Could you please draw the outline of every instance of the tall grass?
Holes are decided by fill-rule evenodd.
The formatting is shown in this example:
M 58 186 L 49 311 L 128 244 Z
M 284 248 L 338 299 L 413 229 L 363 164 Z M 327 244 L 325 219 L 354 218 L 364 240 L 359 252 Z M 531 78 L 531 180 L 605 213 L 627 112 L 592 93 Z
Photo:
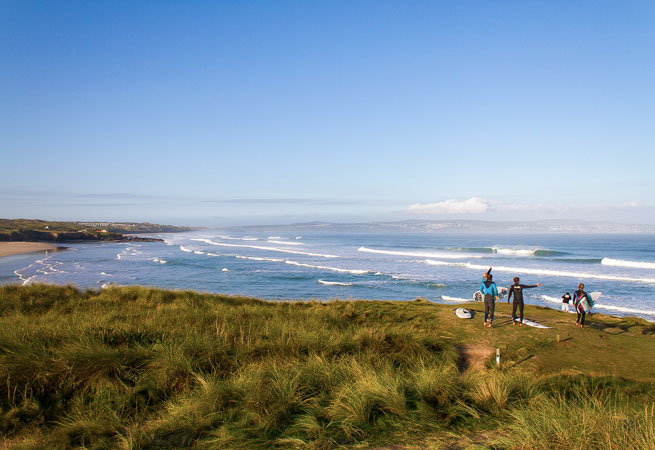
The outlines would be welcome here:
M 653 390 L 650 384 L 580 377 L 542 378 L 519 369 L 460 374 L 455 340 L 437 337 L 431 328 L 431 306 L 423 302 L 264 302 L 255 299 L 136 287 L 81 292 L 69 286 L 0 286 L 0 429 L 6 445 L 30 448 L 107 447 L 138 448 L 326 448 L 404 443 L 443 445 L 492 428 L 503 432 L 498 445 L 519 447 L 529 439 L 539 442 L 537 433 L 556 433 L 558 443 L 579 441 L 553 419 L 577 408 L 581 415 L 577 426 L 593 435 L 592 445 L 606 445 L 609 434 L 601 434 L 594 417 L 609 419 L 628 436 L 622 442 L 638 447 L 653 437 L 652 409 L 645 412 L 624 406 L 627 394 L 639 399 L 639 405 L 650 405 Z M 539 430 L 532 436 L 525 429 Z
M 641 407 L 632 406 L 630 399 L 622 395 L 617 396 L 600 393 L 592 394 L 585 392 L 580 392 L 571 399 L 561 395 L 538 394 L 527 404 L 509 412 L 510 421 L 504 436 L 496 443 L 510 448 L 551 449 L 652 449 L 655 444 L 655 402 Z

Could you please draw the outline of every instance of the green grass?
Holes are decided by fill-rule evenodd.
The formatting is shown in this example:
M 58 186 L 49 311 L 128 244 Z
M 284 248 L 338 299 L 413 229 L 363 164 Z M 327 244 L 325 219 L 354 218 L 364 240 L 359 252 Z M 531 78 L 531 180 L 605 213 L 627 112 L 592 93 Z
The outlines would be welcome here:
M 482 328 L 479 310 L 473 321 L 456 320 L 453 306 L 432 304 L 421 300 L 410 302 L 345 301 L 268 302 L 247 298 L 138 287 L 116 287 L 100 291 L 81 291 L 69 286 L 4 286 L 0 287 L 0 445 L 19 448 L 325 448 L 382 446 L 452 448 L 482 447 L 505 448 L 651 448 L 654 441 L 655 378 L 653 325 L 640 319 L 592 315 L 589 328 L 577 329 L 570 316 L 548 309 L 528 307 L 525 315 L 553 327 L 546 330 L 510 326 L 508 305 L 498 303 L 495 329 Z M 490 353 L 484 370 L 461 372 L 458 348 L 464 343 L 502 351 L 503 368 L 498 370 Z

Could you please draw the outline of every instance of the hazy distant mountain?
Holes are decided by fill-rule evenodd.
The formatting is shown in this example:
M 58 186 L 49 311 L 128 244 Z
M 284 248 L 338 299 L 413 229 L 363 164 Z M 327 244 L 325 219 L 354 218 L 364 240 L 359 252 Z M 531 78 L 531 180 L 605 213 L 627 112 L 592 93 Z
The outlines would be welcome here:
M 500 222 L 469 220 L 452 220 L 432 221 L 410 220 L 409 221 L 356 223 L 343 223 L 313 222 L 284 225 L 237 227 L 241 229 L 254 231 L 261 230 L 317 231 L 388 232 L 405 232 L 420 233 L 443 232 L 490 232 L 495 233 L 510 232 L 533 233 L 617 233 L 646 234 L 655 233 L 655 225 L 637 225 L 619 224 L 607 222 L 563 221 L 554 220 L 515 222 Z

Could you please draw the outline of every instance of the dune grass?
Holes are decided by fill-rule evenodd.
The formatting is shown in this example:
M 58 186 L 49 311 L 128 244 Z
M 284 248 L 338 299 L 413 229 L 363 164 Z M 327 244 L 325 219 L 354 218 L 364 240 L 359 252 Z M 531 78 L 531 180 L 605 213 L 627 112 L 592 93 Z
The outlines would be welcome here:
M 635 319 L 597 318 L 597 328 L 574 330 L 549 311 L 532 310 L 555 327 L 546 333 L 511 326 L 487 331 L 474 321 L 462 322 L 454 318 L 453 307 L 420 301 L 408 302 L 347 301 L 267 302 L 256 299 L 139 287 L 114 287 L 99 291 L 82 291 L 70 286 L 0 286 L 0 430 L 4 445 L 19 448 L 315 448 L 362 447 L 386 445 L 463 448 L 472 445 L 500 448 L 652 448 L 654 440 L 655 377 L 642 367 L 655 352 L 649 323 Z M 506 363 L 500 370 L 487 360 L 486 370 L 460 372 L 458 344 L 473 342 L 502 349 Z M 602 372 L 610 355 L 620 365 L 634 365 L 634 378 L 628 368 L 619 374 Z M 583 346 L 596 354 L 577 358 L 573 368 L 568 358 Z M 554 333 L 578 333 L 554 345 Z M 637 361 L 628 346 L 638 348 L 644 361 Z

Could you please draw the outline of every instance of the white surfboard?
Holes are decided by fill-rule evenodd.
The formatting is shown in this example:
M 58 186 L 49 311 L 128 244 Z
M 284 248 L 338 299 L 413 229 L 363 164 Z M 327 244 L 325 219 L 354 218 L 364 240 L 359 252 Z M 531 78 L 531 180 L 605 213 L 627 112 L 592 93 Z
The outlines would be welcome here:
M 524 319 L 522 323 L 528 326 L 543 329 L 550 329 L 551 327 L 546 326 L 528 319 Z M 518 324 L 520 322 L 520 318 L 515 318 L 515 320 Z
M 473 300 L 478 302 L 482 302 L 484 299 L 484 297 L 481 291 L 476 291 L 473 295 Z M 499 298 L 503 298 L 507 293 L 508 289 L 504 287 L 498 287 L 498 292 Z
M 471 319 L 472 317 L 471 313 L 468 309 L 462 308 L 457 308 L 455 312 L 457 316 L 458 317 L 464 319 Z

